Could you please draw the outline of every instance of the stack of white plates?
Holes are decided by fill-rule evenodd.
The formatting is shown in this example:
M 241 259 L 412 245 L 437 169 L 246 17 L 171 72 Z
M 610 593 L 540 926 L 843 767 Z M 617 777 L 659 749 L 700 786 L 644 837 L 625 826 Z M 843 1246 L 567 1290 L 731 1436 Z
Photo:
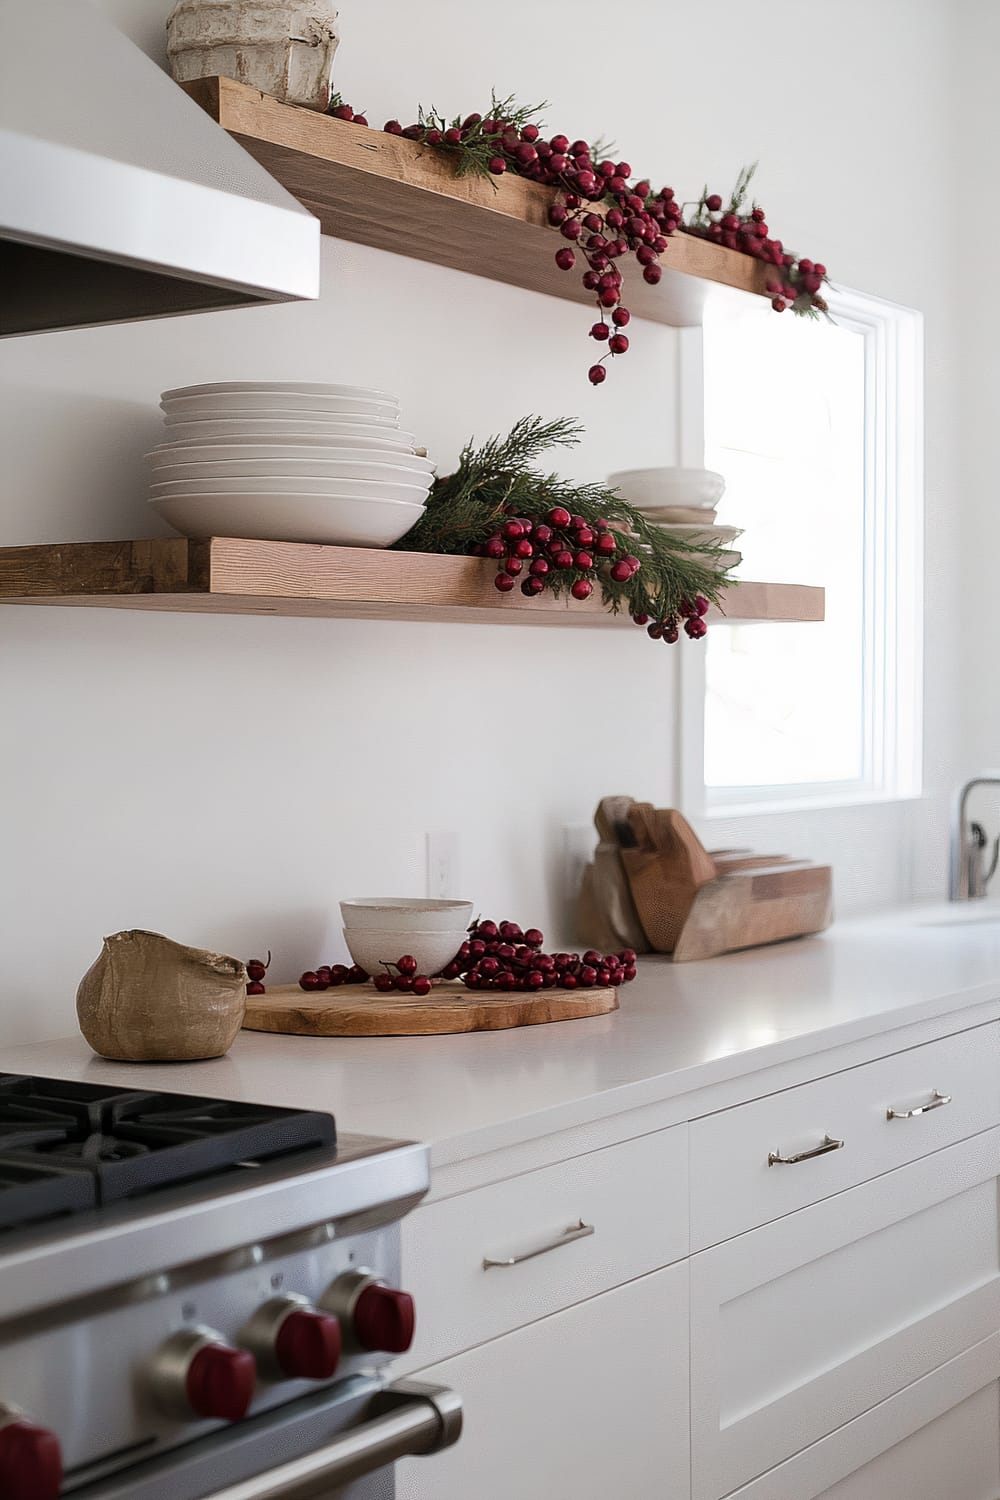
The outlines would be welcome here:
M 150 505 L 176 529 L 189 536 L 215 535 L 375 547 L 389 545 L 409 531 L 420 517 L 433 480 L 433 463 L 415 447 L 414 435 L 399 429 L 399 403 L 394 396 L 367 388 L 298 382 L 280 383 L 227 382 L 169 390 L 161 398 L 168 439 L 146 456 L 152 470 Z
M 668 533 L 693 544 L 716 543 L 721 548 L 716 557 L 716 565 L 721 572 L 734 567 L 743 559 L 741 553 L 726 546 L 743 534 L 739 528 L 716 524 L 716 507 L 725 489 L 725 479 L 721 474 L 704 469 L 673 467 L 662 467 L 638 470 L 620 471 L 609 476 L 609 484 L 620 492 L 650 522 Z

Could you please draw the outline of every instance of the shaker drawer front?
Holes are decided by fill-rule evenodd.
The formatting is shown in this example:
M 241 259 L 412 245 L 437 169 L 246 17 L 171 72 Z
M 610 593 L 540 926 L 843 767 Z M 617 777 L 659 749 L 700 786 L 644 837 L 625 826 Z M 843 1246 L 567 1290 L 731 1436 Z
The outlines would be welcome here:
M 691 1258 L 692 1464 L 694 1500 L 718 1500 L 991 1336 L 1000 1326 L 1000 1234 L 997 1173 L 1000 1168 L 1000 1127 L 700 1253 Z
M 1000 1123 L 1000 1023 L 992 1023 L 694 1121 L 690 1128 L 692 1250 L 704 1248 L 812 1203 Z
M 1000 1493 L 1000 1334 L 993 1336 L 755 1480 L 733 1492 L 728 1500 L 998 1500 Z
M 420 1208 L 403 1220 L 403 1276 L 418 1305 L 416 1343 L 401 1366 L 409 1371 L 454 1354 L 684 1257 L 688 1249 L 687 1188 L 687 1126 L 677 1126 Z

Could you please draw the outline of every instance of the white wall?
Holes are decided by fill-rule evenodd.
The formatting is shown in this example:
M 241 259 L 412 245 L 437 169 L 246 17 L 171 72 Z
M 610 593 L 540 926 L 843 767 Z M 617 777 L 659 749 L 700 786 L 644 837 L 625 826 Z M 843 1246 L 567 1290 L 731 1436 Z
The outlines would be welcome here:
M 338 895 L 422 888 L 424 830 L 461 829 L 463 888 L 483 909 L 549 924 L 561 922 L 561 826 L 587 821 L 600 794 L 622 790 L 664 804 L 673 796 L 674 664 L 669 651 L 632 634 L 4 608 L 0 613 L 4 1040 L 70 1030 L 74 987 L 104 933 L 137 924 L 246 955 L 272 946 L 280 979 L 339 951 Z M 762 14 L 733 0 L 694 6 L 626 0 L 614 10 L 583 0 L 570 9 L 512 0 L 500 13 L 449 0 L 422 7 L 344 3 L 337 87 L 374 121 L 413 115 L 417 101 L 462 110 L 481 105 L 491 88 L 551 100 L 550 127 L 613 136 L 633 164 L 691 196 L 707 177 L 724 191 L 742 162 L 760 157 L 759 193 L 784 240 L 826 261 L 841 281 L 922 308 L 927 316 L 929 631 L 928 803 L 817 816 L 751 835 L 802 854 L 835 854 L 842 909 L 891 901 L 940 880 L 943 794 L 954 775 L 957 552 L 947 487 L 956 457 L 954 290 L 932 234 L 917 234 L 901 208 L 932 192 L 945 223 L 958 193 L 950 149 L 952 9 L 945 0 L 844 0 L 833 12 L 780 3 Z M 525 410 L 581 416 L 589 439 L 562 467 L 581 477 L 676 457 L 675 337 L 669 329 L 636 326 L 632 352 L 597 393 L 586 384 L 586 309 L 327 239 L 322 302 L 8 341 L 0 347 L 5 494 L 0 525 L 3 544 L 156 534 L 144 505 L 142 453 L 156 440 L 159 390 L 201 380 L 271 376 L 382 384 L 400 393 L 407 422 L 447 465 L 467 435 L 501 430 Z M 155 56 L 170 0 L 103 0 L 105 9 Z

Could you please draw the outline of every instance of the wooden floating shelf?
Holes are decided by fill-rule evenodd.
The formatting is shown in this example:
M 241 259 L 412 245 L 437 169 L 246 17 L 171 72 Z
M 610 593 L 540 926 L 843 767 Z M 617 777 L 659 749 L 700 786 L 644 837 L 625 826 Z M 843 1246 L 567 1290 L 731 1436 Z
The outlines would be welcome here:
M 518 590 L 502 596 L 492 584 L 493 564 L 474 558 L 258 540 L 165 538 L 148 540 L 40 545 L 0 549 L 0 603 L 144 609 L 156 611 L 387 619 L 413 621 L 541 625 L 600 628 L 632 626 L 626 614 L 611 615 L 596 597 L 583 602 L 557 599 L 547 593 L 529 600 Z M 724 615 L 731 621 L 819 621 L 824 618 L 825 590 L 819 587 L 746 581 L 728 592 Z
M 223 77 L 183 84 L 187 92 L 319 220 L 326 234 L 589 305 L 594 296 L 583 289 L 579 274 L 559 271 L 553 257 L 561 241 L 548 224 L 547 213 L 555 191 L 513 175 L 488 180 L 475 176 L 458 177 L 443 154 L 412 141 L 279 102 L 257 90 Z M 773 268 L 740 253 L 681 232 L 672 237 L 662 260 L 663 277 L 657 286 L 648 286 L 637 271 L 628 277 L 627 302 L 633 315 L 673 326 L 698 326 L 708 291 L 722 287 L 762 296 Z

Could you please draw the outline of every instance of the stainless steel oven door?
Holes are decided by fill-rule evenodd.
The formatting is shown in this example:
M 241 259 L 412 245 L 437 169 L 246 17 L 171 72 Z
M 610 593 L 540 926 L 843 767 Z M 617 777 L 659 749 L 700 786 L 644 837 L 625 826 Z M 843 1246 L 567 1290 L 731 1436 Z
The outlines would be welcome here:
M 146 1462 L 136 1464 L 110 1478 L 74 1489 L 71 1474 L 64 1492 L 67 1500 L 394 1500 L 392 1465 L 406 1455 L 434 1453 L 458 1441 L 462 1423 L 461 1401 L 454 1391 L 407 1381 L 374 1391 L 366 1381 L 348 1382 L 333 1395 L 318 1393 Z

